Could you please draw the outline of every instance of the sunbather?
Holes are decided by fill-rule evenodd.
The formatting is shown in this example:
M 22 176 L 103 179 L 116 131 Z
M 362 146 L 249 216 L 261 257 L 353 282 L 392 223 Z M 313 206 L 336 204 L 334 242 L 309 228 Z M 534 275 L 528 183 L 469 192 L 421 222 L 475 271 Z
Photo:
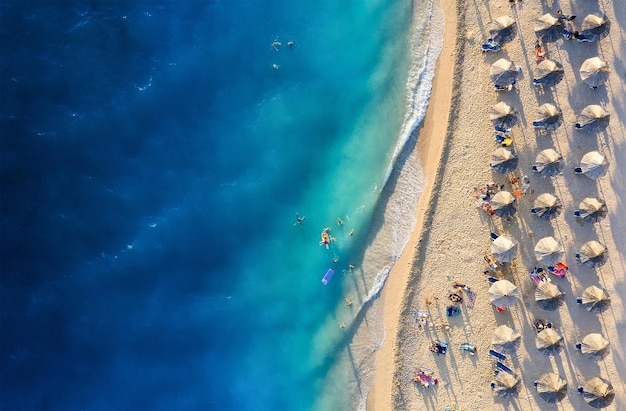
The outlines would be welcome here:
M 435 353 L 439 355 L 445 355 L 447 351 L 447 346 L 448 344 L 439 340 L 433 340 L 431 344 L 430 350 Z
M 453 302 L 457 302 L 462 303 L 463 299 L 462 298 L 459 294 L 455 293 L 449 293 L 448 298 L 449 300 Z
M 550 322 L 546 322 L 540 319 L 536 319 L 538 320 L 533 321 L 533 325 L 536 329 L 538 333 L 539 332 L 547 328 L 552 328 L 552 323 Z

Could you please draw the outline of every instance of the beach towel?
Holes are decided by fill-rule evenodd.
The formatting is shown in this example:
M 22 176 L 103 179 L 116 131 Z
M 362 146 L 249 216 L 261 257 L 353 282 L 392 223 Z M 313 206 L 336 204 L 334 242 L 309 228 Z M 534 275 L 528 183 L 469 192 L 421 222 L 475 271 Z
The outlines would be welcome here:
M 466 290 L 467 296 L 466 300 L 465 298 L 466 306 L 469 308 L 473 308 L 476 299 L 477 293 L 473 291 L 469 290 Z

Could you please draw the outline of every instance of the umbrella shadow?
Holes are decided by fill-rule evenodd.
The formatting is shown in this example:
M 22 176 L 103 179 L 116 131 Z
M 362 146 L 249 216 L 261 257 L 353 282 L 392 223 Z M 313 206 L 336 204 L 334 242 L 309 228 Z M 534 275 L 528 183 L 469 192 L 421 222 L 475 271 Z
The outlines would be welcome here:
M 616 284 L 619 284 L 618 277 L 619 279 L 618 273 L 622 273 L 626 272 L 626 268 L 624 266 L 624 259 L 616 255 L 613 259 L 608 253 L 607 263 L 601 267 L 596 270 L 604 274 L 604 271 L 609 270 L 612 275 L 614 280 Z M 598 237 L 603 244 L 607 243 L 608 236 L 605 232 L 604 228 L 599 224 L 597 225 L 593 224 L 595 229 L 597 226 L 596 233 Z M 613 266 L 618 264 L 620 265 L 617 269 Z M 599 276 L 603 279 L 604 276 Z M 617 241 L 616 244 L 620 244 Z M 617 251 L 619 254 L 619 248 Z

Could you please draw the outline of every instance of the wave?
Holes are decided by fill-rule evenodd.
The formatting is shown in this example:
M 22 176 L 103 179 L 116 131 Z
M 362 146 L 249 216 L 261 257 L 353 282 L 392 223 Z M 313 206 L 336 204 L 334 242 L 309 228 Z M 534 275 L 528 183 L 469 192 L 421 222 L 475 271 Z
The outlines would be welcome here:
M 443 9 L 435 9 L 435 3 L 429 2 L 426 13 L 421 16 L 415 16 L 413 20 L 423 17 L 423 21 L 414 21 L 410 39 L 410 65 L 406 88 L 407 92 L 407 100 L 405 117 L 384 180 L 384 187 L 394 185 L 393 189 L 385 208 L 385 222 L 391 237 L 386 242 L 386 246 L 391 255 L 387 255 L 387 262 L 377 273 L 361 308 L 361 315 L 378 321 L 365 321 L 371 324 L 380 324 L 365 332 L 369 343 L 363 353 L 365 357 L 358 371 L 360 388 L 355 405 L 359 411 L 366 411 L 368 395 L 374 378 L 375 362 L 374 353 L 382 347 L 385 337 L 385 332 L 382 318 L 378 318 L 380 313 L 375 301 L 379 296 L 394 265 L 408 243 L 416 223 L 417 200 L 423 189 L 423 174 L 418 161 L 406 161 L 411 153 L 408 144 L 414 141 L 416 129 L 423 123 L 431 94 L 436 64 L 443 47 Z M 378 239 L 370 246 L 376 248 Z M 426 48 L 423 41 L 427 38 Z
M 424 33 L 418 30 L 422 28 L 420 24 L 414 24 L 414 28 L 410 36 L 409 53 L 412 57 L 411 66 L 409 70 L 406 88 L 407 94 L 407 101 L 405 117 L 384 181 L 386 184 L 405 147 L 412 137 L 415 131 L 422 123 L 425 117 L 429 99 L 431 95 L 436 63 L 443 47 L 443 30 L 437 30 L 443 26 L 442 17 L 434 15 L 434 2 L 429 2 L 427 9 L 427 24 L 428 43 L 424 52 L 421 47 Z M 419 58 L 423 52 L 424 58 Z
M 425 52 L 419 49 L 424 34 L 416 29 L 411 33 L 410 48 L 412 59 L 412 65 L 409 71 L 407 83 L 407 108 L 404 121 L 383 183 L 387 185 L 393 172 L 403 160 L 402 155 L 407 144 L 414 135 L 415 131 L 424 121 L 432 89 L 436 63 L 443 47 L 443 30 L 436 30 L 443 26 L 440 20 L 443 16 L 443 11 L 440 16 L 434 14 L 434 5 L 431 1 L 428 7 L 427 19 L 429 23 L 427 27 L 428 36 L 428 42 Z M 367 297 L 365 303 L 378 297 L 382 289 L 391 269 L 409 241 L 413 226 L 408 230 L 399 230 L 396 223 L 393 231 L 396 235 L 396 244 L 392 261 L 380 270 L 376 277 Z M 418 57 L 421 53 L 425 54 L 423 60 Z

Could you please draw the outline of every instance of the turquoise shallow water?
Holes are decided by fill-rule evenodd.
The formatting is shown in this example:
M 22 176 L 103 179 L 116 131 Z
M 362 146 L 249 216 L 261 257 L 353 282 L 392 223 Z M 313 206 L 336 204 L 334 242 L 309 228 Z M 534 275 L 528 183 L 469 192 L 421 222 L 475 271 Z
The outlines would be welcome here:
M 0 9 L 2 236 L 1 409 L 213 409 L 217 410 L 342 409 L 357 407 L 366 394 L 371 355 L 383 338 L 377 330 L 360 331 L 354 321 L 364 303 L 375 298 L 389 266 L 410 233 L 415 198 L 420 189 L 419 169 L 399 151 L 420 119 L 428 95 L 434 45 L 428 50 L 430 3 L 392 1 L 338 2 L 324 1 L 232 3 L 228 2 L 117 2 L 112 5 L 3 2 Z M 383 190 L 389 174 L 394 186 L 409 187 L 403 199 Z M 328 250 L 318 244 L 324 226 L 335 239 Z M 319 280 L 331 266 L 337 273 L 326 287 Z M 405 164 L 403 174 L 389 172 L 395 163 Z M 349 308 L 341 303 L 347 295 L 355 302 Z M 295 212 L 307 218 L 297 225 Z

